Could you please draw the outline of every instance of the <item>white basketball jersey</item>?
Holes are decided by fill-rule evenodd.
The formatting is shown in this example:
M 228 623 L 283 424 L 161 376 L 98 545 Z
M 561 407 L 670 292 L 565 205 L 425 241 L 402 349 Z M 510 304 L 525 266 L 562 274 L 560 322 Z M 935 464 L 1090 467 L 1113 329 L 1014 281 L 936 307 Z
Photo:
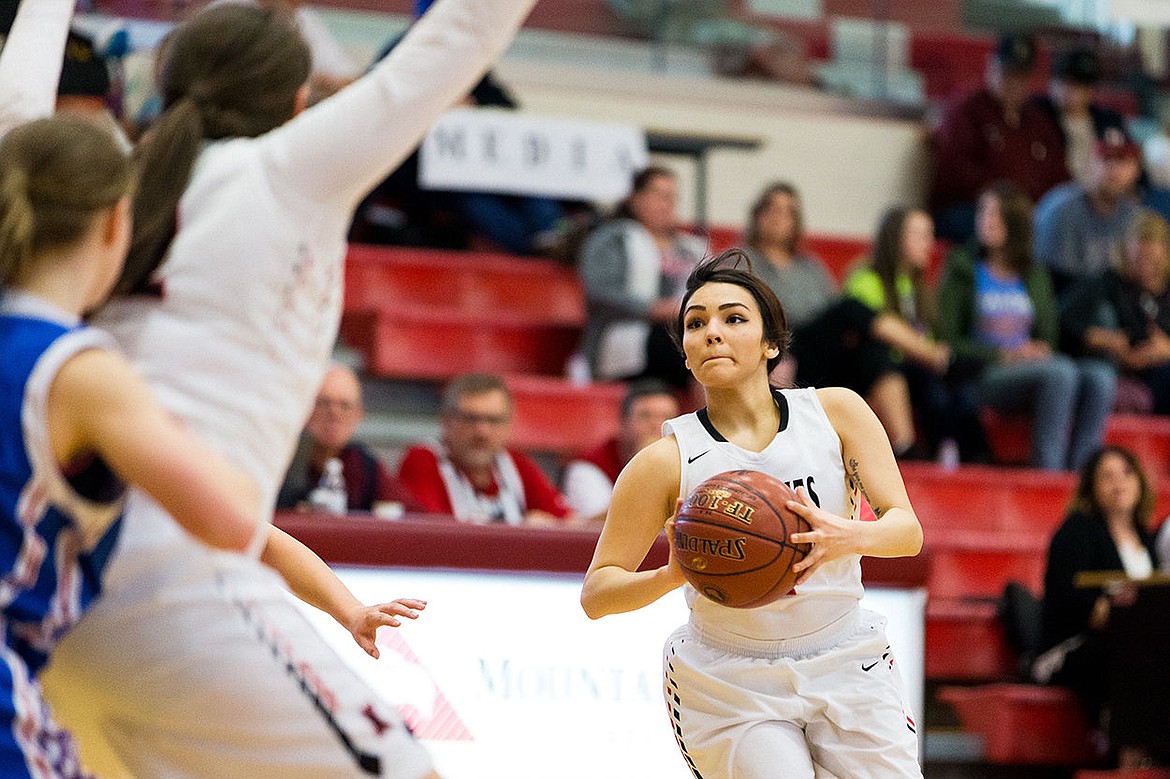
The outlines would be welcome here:
M 674 435 L 679 448 L 681 465 L 680 498 L 685 498 L 701 482 L 719 473 L 741 469 L 759 471 L 782 480 L 794 488 L 803 487 L 821 508 L 833 514 L 857 520 L 857 491 L 848 484 L 842 460 L 840 440 L 813 389 L 775 391 L 781 422 L 775 438 L 760 453 L 746 450 L 726 440 L 711 424 L 704 409 L 665 422 L 664 435 Z M 822 564 L 809 580 L 792 593 L 769 605 L 748 609 L 733 609 L 715 603 L 687 585 L 685 592 L 692 623 L 704 633 L 734 645 L 739 640 L 762 641 L 797 638 L 821 630 L 855 609 L 863 594 L 859 555 L 850 555 Z

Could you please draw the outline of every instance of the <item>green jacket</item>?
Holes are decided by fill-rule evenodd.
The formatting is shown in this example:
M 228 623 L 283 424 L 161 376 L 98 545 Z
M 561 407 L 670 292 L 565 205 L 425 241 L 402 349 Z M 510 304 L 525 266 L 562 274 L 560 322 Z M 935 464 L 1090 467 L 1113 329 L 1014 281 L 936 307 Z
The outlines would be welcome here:
M 976 338 L 974 333 L 976 309 L 975 290 L 975 263 L 979 256 L 977 247 L 968 245 L 954 248 L 948 255 L 938 295 L 937 337 L 948 344 L 956 358 L 992 363 L 998 360 L 997 348 L 983 343 Z M 1022 281 L 1033 306 L 1034 312 L 1031 334 L 1033 339 L 1045 342 L 1056 352 L 1059 335 L 1059 315 L 1047 268 L 1034 262 Z

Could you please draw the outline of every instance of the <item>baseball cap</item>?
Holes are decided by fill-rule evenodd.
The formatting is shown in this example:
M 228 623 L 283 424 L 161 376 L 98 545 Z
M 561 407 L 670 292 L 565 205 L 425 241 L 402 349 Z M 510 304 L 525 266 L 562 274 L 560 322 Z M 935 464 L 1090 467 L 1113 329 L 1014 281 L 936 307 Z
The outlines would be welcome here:
M 1002 68 L 1008 71 L 1023 74 L 1033 71 L 1036 60 L 1036 42 L 1030 34 L 1014 33 L 1001 36 L 997 43 L 994 55 L 996 60 Z
M 1102 77 L 1102 68 L 1100 60 L 1095 51 L 1088 49 L 1074 49 L 1060 53 L 1056 56 L 1053 66 L 1053 76 L 1059 80 L 1075 84 L 1088 85 L 1096 84 Z
M 110 78 L 105 58 L 98 53 L 91 39 L 70 30 L 66 44 L 64 60 L 58 90 L 58 96 L 106 97 L 110 89 Z
M 1116 128 L 1108 128 L 1096 146 L 1097 154 L 1104 159 L 1141 159 L 1141 148 L 1123 130 Z

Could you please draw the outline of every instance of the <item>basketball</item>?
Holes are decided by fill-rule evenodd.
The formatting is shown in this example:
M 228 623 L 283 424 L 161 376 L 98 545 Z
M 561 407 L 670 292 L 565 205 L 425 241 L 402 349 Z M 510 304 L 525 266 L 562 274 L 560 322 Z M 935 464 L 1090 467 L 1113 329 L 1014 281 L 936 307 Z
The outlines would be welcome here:
M 789 538 L 792 533 L 808 531 L 810 527 L 805 519 L 786 507 L 787 500 L 799 500 L 796 492 L 781 481 L 758 471 L 738 470 L 718 474 L 698 485 L 689 495 L 679 510 L 674 527 L 674 552 L 687 580 L 697 591 L 719 604 L 734 608 L 751 608 L 771 603 L 790 592 L 797 577 L 790 568 L 807 554 L 810 544 L 791 544 Z

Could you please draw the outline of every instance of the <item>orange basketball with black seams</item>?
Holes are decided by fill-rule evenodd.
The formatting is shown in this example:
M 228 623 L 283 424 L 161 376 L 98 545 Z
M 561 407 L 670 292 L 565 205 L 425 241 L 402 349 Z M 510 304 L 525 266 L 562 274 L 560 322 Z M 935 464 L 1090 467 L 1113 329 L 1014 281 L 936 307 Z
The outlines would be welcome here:
M 673 541 L 675 556 L 688 582 L 701 594 L 722 605 L 734 608 L 750 608 L 768 604 L 791 592 L 797 576 L 790 568 L 808 553 L 810 544 L 792 544 L 789 540 L 792 533 L 809 531 L 810 527 L 805 519 L 786 507 L 787 500 L 799 500 L 795 491 L 782 481 L 758 471 L 738 470 L 715 475 L 697 486 L 684 501 L 675 520 Z

